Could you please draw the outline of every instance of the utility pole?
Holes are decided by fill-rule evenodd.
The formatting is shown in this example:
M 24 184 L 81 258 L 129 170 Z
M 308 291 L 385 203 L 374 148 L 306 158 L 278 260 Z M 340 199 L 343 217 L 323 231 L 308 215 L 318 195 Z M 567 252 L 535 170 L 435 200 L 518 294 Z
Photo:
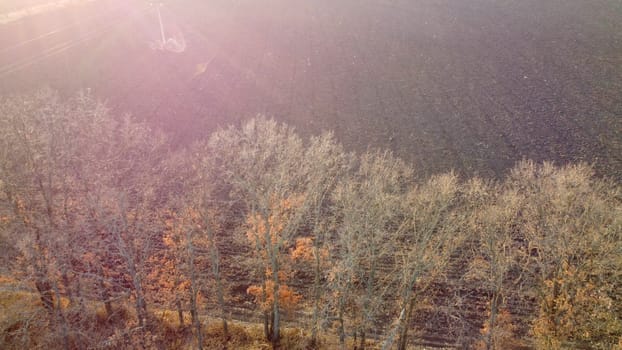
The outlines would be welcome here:
M 161 35 L 162 39 L 162 43 L 165 43 L 166 41 L 163 25 L 160 8 L 162 6 L 161 2 L 157 7 L 157 10 L 160 27 Z
M 156 7 L 156 11 L 157 11 L 160 28 L 162 43 L 163 46 L 166 42 L 165 32 L 164 31 L 160 8 L 163 6 L 163 3 L 158 1 L 156 2 L 152 2 L 154 1 L 150 2 L 151 5 Z

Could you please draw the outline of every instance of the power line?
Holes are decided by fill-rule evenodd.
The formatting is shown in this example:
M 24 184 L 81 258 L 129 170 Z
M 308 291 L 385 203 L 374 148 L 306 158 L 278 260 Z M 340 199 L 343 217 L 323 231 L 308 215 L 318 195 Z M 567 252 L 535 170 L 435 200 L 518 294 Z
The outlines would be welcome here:
M 35 41 L 57 34 L 71 28 L 75 27 L 79 24 L 88 20 L 95 18 L 102 18 L 120 9 L 120 5 L 102 14 L 93 15 L 81 18 L 81 19 L 68 25 L 58 28 L 54 30 L 26 40 L 9 46 L 4 48 L 0 50 L 0 54 L 3 54 L 7 52 L 28 44 Z
M 88 41 L 96 37 L 100 34 L 102 34 L 111 30 L 115 23 L 113 23 L 103 28 L 95 29 L 76 39 L 72 39 L 61 43 L 46 49 L 42 52 L 30 57 L 27 57 L 19 61 L 8 64 L 0 68 L 0 77 L 5 76 L 19 70 L 27 67 L 35 63 L 45 59 L 59 54 L 71 48 Z

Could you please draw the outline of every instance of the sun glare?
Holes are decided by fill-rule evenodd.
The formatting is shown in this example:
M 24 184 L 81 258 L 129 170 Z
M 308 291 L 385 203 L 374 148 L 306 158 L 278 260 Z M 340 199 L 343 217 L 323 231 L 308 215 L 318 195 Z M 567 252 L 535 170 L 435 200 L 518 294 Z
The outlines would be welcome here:
M 343 349 L 622 349 L 622 0 L 0 0 L 0 349 L 168 349 L 172 350 Z
M 7 1 L 8 4 L 0 5 L 0 24 L 5 24 L 20 20 L 27 17 L 59 9 L 71 5 L 75 5 L 81 3 L 91 2 L 97 0 L 59 0 L 55 1 L 45 0 L 40 1 Z

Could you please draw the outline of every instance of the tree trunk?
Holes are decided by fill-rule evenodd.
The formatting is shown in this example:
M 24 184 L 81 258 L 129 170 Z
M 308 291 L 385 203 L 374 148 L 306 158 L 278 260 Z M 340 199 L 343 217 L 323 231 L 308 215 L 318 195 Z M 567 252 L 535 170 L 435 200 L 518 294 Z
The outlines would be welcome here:
M 347 301 L 346 298 L 349 293 L 350 289 L 350 284 L 349 279 L 341 290 L 338 301 L 338 308 L 339 328 L 339 332 L 340 342 L 342 350 L 346 349 L 345 341 L 346 339 L 344 320 L 345 309 Z M 356 337 L 356 332 L 354 334 Z M 356 344 L 356 339 L 355 342 Z
M 226 339 L 228 340 L 229 336 L 228 329 L 228 325 L 226 312 L 226 308 L 224 300 L 224 293 L 222 289 L 222 284 L 219 274 L 216 280 L 217 286 L 216 284 L 217 290 L 217 297 L 220 308 L 221 318 L 223 326 L 223 330 L 225 338 Z
M 494 290 L 490 303 L 490 308 L 489 327 L 488 333 L 486 337 L 486 350 L 492 350 L 495 348 L 494 343 L 494 339 L 493 337 L 496 325 L 496 319 L 498 311 L 498 292 Z
M 140 318 L 141 319 L 139 323 L 141 327 L 147 327 L 148 325 L 148 315 L 147 311 L 146 302 L 141 288 L 140 288 L 136 291 L 137 305 L 137 311 Z
M 145 333 L 145 329 L 148 325 L 147 322 L 148 322 L 146 302 L 144 296 L 142 288 L 141 280 L 138 274 L 134 263 L 132 259 L 128 259 L 129 261 L 129 272 L 133 282 L 133 287 L 136 299 L 135 307 L 137 312 L 138 324 L 143 330 L 143 334 Z
M 194 268 L 194 248 L 192 242 L 192 237 L 189 231 L 186 237 L 187 243 L 189 263 L 190 275 L 190 304 L 191 310 L 192 322 L 195 328 L 196 336 L 199 350 L 203 350 L 203 341 L 202 334 L 201 323 L 198 316 L 197 297 L 198 289 L 197 280 Z
M 408 335 L 409 325 L 415 303 L 415 299 L 411 296 L 407 306 L 407 310 L 401 322 L 400 327 L 400 333 L 398 343 L 398 350 L 406 350 L 408 339 Z
M 102 296 L 104 303 L 105 308 L 107 317 L 109 319 L 113 316 L 113 312 L 114 312 L 111 301 L 110 300 L 110 296 L 106 288 L 105 290 L 104 288 Z
M 266 275 L 267 265 L 263 259 L 260 259 L 257 265 L 257 272 L 261 279 L 261 303 L 263 310 L 263 321 L 264 335 L 266 340 L 269 341 L 271 340 L 272 328 L 272 322 L 273 320 L 269 311 L 266 306 L 267 304 L 267 286 L 266 284 L 267 280 Z M 256 252 L 263 252 L 264 248 L 259 239 L 257 239 L 255 245 Z M 265 236 L 266 242 L 270 242 L 270 237 L 267 231 Z M 251 211 L 254 215 L 256 214 L 255 207 Z
M 107 287 L 105 286 L 104 279 L 105 278 L 102 266 L 100 264 L 97 268 L 97 272 L 99 276 L 99 280 L 98 283 L 100 291 L 99 292 L 101 299 L 104 304 L 107 318 L 110 320 L 113 314 L 113 310 L 112 305 L 110 299 L 110 294 Z
M 372 306 L 371 302 L 373 295 L 373 288 L 375 283 L 376 263 L 377 257 L 372 253 L 370 271 L 370 275 L 366 283 L 366 292 L 364 301 L 363 306 L 363 315 L 364 319 L 360 326 L 360 336 L 361 334 L 360 350 L 365 349 L 366 333 L 366 326 L 364 322 L 372 318 L 368 316 L 370 316 Z
M 192 322 L 195 328 L 196 335 L 198 347 L 199 350 L 202 350 L 203 348 L 202 334 L 201 323 L 198 316 L 196 300 L 196 294 L 193 290 L 191 298 L 191 314 Z
M 271 312 L 270 310 L 269 323 L 269 335 L 268 340 L 270 341 L 272 340 L 274 325 L 274 314 L 273 309 Z
M 339 318 L 339 341 L 342 349 L 345 350 L 345 329 L 344 325 L 343 308 L 340 306 L 338 318 Z
M 51 285 L 48 279 L 43 277 L 37 279 L 35 283 L 36 288 L 39 293 L 41 301 L 45 309 L 49 311 L 50 313 L 53 312 L 54 306 L 54 300 Z
M 136 297 L 135 308 L 137 314 L 138 324 L 141 328 L 145 327 L 146 319 L 146 318 L 143 311 L 143 303 L 142 296 L 139 295 L 139 293 L 136 293 Z
M 264 335 L 267 340 L 270 340 L 270 335 L 271 333 L 269 325 L 269 316 L 267 311 L 265 311 L 263 312 L 264 320 Z
M 181 298 L 179 297 L 179 293 L 175 292 L 174 301 L 175 308 L 177 312 L 178 317 L 179 327 L 182 328 L 185 326 L 182 304 Z M 177 290 L 180 285 L 181 281 L 180 275 L 176 274 L 175 277 L 173 291 Z
M 314 300 L 313 321 L 312 328 L 311 343 L 315 346 L 317 342 L 319 324 L 319 312 L 321 293 L 320 283 L 321 281 L 321 268 L 320 253 L 319 248 L 316 244 L 315 249 L 315 257 L 314 280 Z
M 558 336 L 559 326 L 558 317 L 557 312 L 558 314 L 557 300 L 560 292 L 559 291 L 560 287 L 558 281 L 557 283 L 557 278 L 553 278 L 553 296 L 551 300 L 550 316 L 549 317 L 550 323 L 553 327 L 552 331 L 554 339 L 558 340 Z
M 81 282 L 80 278 L 77 278 L 76 281 L 76 298 L 77 298 L 79 303 L 81 304 L 83 303 Z
M 70 280 L 65 267 L 63 265 L 63 270 L 61 276 L 61 277 L 65 291 L 66 296 L 69 301 L 70 304 L 73 304 L 73 294 L 71 288 Z
M 208 228 L 208 237 L 210 241 L 210 256 L 213 269 L 214 277 L 216 284 L 216 288 L 217 298 L 220 310 L 220 315 L 222 322 L 224 335 L 226 340 L 229 338 L 226 312 L 226 308 L 224 300 L 224 293 L 222 284 L 222 280 L 220 272 L 220 260 L 218 248 L 216 244 L 215 236 L 212 230 Z
M 264 324 L 264 335 L 266 339 L 266 340 L 270 341 L 271 333 L 271 328 L 270 323 L 271 325 L 272 320 L 269 313 L 265 308 L 263 312 Z M 265 305 L 267 301 L 267 287 L 266 285 L 265 274 L 263 279 L 262 277 L 262 282 L 261 286 L 262 290 L 262 305 Z
M 176 306 L 180 327 L 184 328 L 184 319 L 182 305 L 180 298 L 177 295 L 176 297 L 175 304 Z
M 107 289 L 103 285 L 103 281 L 102 281 L 100 286 L 102 289 L 102 297 L 104 304 L 106 312 L 106 314 L 109 320 L 112 316 L 114 311 L 112 305 L 110 298 L 110 295 Z
M 59 290 L 56 282 L 53 289 L 56 297 L 57 305 L 56 311 L 57 317 L 61 327 L 62 336 L 63 340 L 63 350 L 69 350 L 70 348 L 68 332 L 68 328 L 67 321 L 65 317 L 62 309 L 61 298 Z
M 199 350 L 203 350 L 203 343 L 202 334 L 201 323 L 199 319 L 197 304 L 197 290 L 195 289 L 194 278 L 191 277 L 191 283 L 190 304 L 191 320 L 193 325 L 195 329 L 198 347 Z
M 271 342 L 274 348 L 278 348 L 280 337 L 280 310 L 279 303 L 280 299 L 279 292 L 280 283 L 278 274 L 279 270 L 279 267 L 276 254 L 279 254 L 273 250 L 271 258 L 272 275 L 273 289 L 273 328 L 271 334 Z

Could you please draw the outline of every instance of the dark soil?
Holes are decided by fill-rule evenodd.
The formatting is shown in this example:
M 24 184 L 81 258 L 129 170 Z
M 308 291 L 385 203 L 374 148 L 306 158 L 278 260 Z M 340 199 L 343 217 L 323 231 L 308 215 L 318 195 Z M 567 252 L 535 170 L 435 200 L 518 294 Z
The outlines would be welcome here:
M 332 129 L 349 148 L 363 151 L 369 147 L 387 147 L 414 163 L 422 176 L 454 168 L 463 173 L 498 177 L 522 157 L 561 163 L 581 161 L 595 164 L 598 173 L 622 179 L 622 3 L 615 0 L 468 0 L 359 0 L 171 1 L 161 10 L 168 33 L 183 32 L 188 46 L 183 54 L 151 50 L 148 43 L 160 38 L 155 9 L 142 2 L 105 0 L 32 17 L 22 21 L 0 26 L 0 94 L 27 91 L 46 84 L 67 94 L 88 87 L 118 112 L 130 112 L 170 131 L 179 144 L 210 133 L 213 129 L 262 113 L 290 123 L 305 135 Z

